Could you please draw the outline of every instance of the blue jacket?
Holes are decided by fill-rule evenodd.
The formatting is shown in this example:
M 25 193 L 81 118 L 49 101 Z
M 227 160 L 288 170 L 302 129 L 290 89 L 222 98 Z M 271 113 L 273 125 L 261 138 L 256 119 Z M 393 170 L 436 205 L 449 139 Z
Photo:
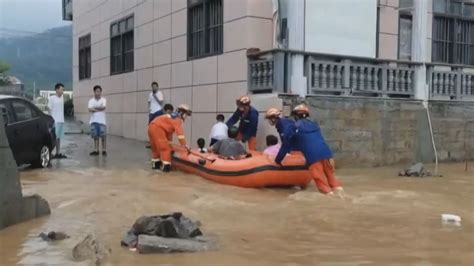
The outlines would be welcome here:
M 241 133 L 242 137 L 242 141 L 244 142 L 248 141 L 251 137 L 256 137 L 257 133 L 258 121 L 259 114 L 257 110 L 250 106 L 250 109 L 248 113 L 244 115 L 244 113 L 237 109 L 227 122 L 227 126 L 230 127 L 234 125 L 240 121 L 238 129 L 239 133 Z
M 281 164 L 281 161 L 284 159 L 285 155 L 296 148 L 295 146 L 294 137 L 296 133 L 296 128 L 295 123 L 293 120 L 286 118 L 282 118 L 277 121 L 277 122 L 275 126 L 280 136 L 281 143 L 281 147 L 275 159 L 276 164 Z
M 325 141 L 320 128 L 318 124 L 308 119 L 300 119 L 295 122 L 296 130 L 296 134 L 294 138 L 295 144 L 296 149 L 300 151 L 304 154 L 306 161 L 307 165 L 310 165 L 318 161 L 332 158 L 333 154 L 329 147 Z

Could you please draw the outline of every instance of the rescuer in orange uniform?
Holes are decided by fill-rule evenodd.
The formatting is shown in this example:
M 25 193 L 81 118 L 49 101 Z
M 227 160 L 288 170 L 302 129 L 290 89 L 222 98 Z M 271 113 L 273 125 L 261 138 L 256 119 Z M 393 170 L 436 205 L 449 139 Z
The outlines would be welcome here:
M 177 107 L 176 111 L 169 114 L 165 114 L 157 117 L 149 124 L 148 131 L 152 153 L 152 169 L 160 169 L 164 172 L 169 172 L 171 169 L 171 152 L 172 152 L 170 144 L 174 132 L 176 132 L 180 145 L 187 147 L 183 128 L 182 124 L 187 116 L 191 116 L 192 111 L 190 110 L 189 106 L 183 104 Z

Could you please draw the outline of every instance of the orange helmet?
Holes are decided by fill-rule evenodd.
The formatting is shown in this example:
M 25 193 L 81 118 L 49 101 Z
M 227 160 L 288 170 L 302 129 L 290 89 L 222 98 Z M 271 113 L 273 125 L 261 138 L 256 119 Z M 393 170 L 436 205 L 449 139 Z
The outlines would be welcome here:
M 185 113 L 190 116 L 192 113 L 192 111 L 189 106 L 185 104 L 182 104 L 178 106 L 177 109 L 178 112 L 181 112 Z
M 279 117 L 281 115 L 281 111 L 276 108 L 271 108 L 266 111 L 266 113 L 265 118 L 267 119 Z
M 293 113 L 297 115 L 299 115 L 304 114 L 309 115 L 309 111 L 308 107 L 304 104 L 299 104 L 301 105 L 298 105 L 293 109 Z
M 250 97 L 246 96 L 241 96 L 240 98 L 236 100 L 237 105 L 240 106 L 246 106 L 250 105 L 251 102 Z

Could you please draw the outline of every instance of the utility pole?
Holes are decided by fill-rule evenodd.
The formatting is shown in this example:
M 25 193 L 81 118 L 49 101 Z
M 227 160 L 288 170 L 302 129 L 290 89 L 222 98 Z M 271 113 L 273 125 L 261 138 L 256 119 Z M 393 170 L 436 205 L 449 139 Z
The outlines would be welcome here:
M 36 93 L 36 83 L 34 80 L 33 85 L 33 101 L 35 99 Z

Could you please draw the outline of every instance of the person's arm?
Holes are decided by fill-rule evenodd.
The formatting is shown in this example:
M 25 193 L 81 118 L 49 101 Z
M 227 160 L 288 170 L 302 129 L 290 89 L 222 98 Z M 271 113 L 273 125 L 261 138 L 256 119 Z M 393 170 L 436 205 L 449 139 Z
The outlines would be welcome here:
M 49 97 L 48 100 L 47 109 L 48 107 L 48 112 L 51 116 L 52 110 L 52 99 L 51 101 L 52 97 Z
M 102 105 L 99 107 L 94 108 L 98 111 L 102 111 L 106 110 L 106 99 L 104 98 L 102 98 Z
M 184 131 L 182 125 L 182 120 L 179 118 L 175 118 L 177 119 L 173 119 L 172 122 L 174 128 L 179 142 L 182 146 L 186 146 L 186 141 Z
M 256 136 L 258 125 L 258 112 L 256 111 L 251 111 L 249 115 L 249 120 L 248 129 L 243 132 L 242 141 L 243 142 L 244 142 L 248 141 L 251 137 Z
M 283 133 L 283 137 L 281 137 L 281 146 L 277 155 L 275 158 L 276 163 L 281 165 L 282 160 L 283 160 L 287 153 L 291 152 L 291 142 L 296 133 L 296 128 L 293 123 L 285 126 Z
M 148 98 L 148 107 L 149 111 L 151 107 L 151 99 L 152 101 L 151 93 Z
M 92 103 L 91 99 L 88 103 L 88 108 L 89 112 L 93 113 L 96 112 L 97 112 L 97 111 L 92 104 Z
M 240 115 L 240 111 L 237 109 L 234 113 L 229 119 L 226 124 L 227 124 L 228 127 L 230 127 L 234 125 L 239 121 Z
M 287 153 L 291 151 L 291 148 L 288 142 L 282 140 L 283 143 L 282 144 L 276 157 L 275 158 L 275 163 L 281 165 L 282 160 L 283 160 Z
M 157 93 L 157 97 L 154 93 L 153 95 L 158 103 L 161 105 L 163 105 L 164 99 L 163 95 L 161 91 L 158 91 Z

